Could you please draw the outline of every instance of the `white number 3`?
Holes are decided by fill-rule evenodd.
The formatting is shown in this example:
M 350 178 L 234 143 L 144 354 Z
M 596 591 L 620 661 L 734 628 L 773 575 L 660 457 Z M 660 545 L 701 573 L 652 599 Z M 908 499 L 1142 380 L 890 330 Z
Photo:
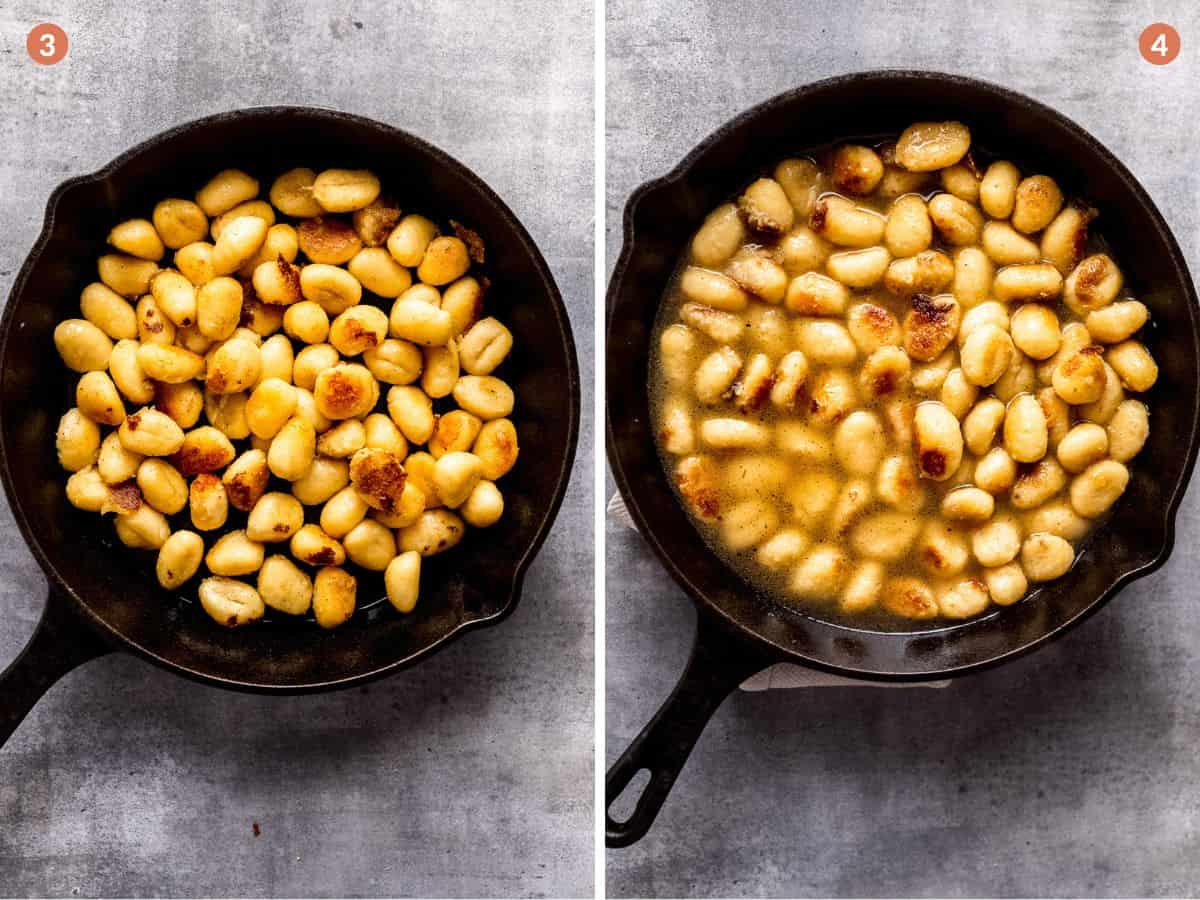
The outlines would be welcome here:
M 41 35 L 39 38 L 43 46 L 38 52 L 41 57 L 50 57 L 54 55 L 56 51 L 55 35 L 48 33 Z
M 1150 50 L 1164 57 L 1168 55 L 1169 51 L 1166 34 L 1161 32 L 1155 39 L 1151 45 Z

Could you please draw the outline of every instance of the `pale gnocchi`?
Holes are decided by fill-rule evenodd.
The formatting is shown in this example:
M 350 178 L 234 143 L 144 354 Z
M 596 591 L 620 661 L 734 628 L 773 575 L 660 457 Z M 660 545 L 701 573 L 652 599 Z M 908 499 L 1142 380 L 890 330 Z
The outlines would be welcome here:
M 1118 264 L 1091 231 L 1099 212 L 1066 196 L 1054 178 L 999 159 L 981 167 L 973 155 L 969 128 L 960 122 L 923 122 L 907 128 L 894 145 L 846 144 L 783 162 L 703 220 L 661 305 L 652 348 L 650 393 L 658 447 L 685 508 L 709 543 L 759 590 L 783 601 L 851 616 L 961 620 L 1013 602 L 1071 569 L 1079 544 L 1127 490 L 1132 462 L 1150 436 L 1150 408 L 1145 397 L 1160 373 L 1143 336 L 1150 310 L 1132 296 Z M 485 338 L 503 348 L 503 333 L 491 328 L 463 341 L 464 360 L 473 367 Z M 466 409 L 486 420 L 486 409 Z

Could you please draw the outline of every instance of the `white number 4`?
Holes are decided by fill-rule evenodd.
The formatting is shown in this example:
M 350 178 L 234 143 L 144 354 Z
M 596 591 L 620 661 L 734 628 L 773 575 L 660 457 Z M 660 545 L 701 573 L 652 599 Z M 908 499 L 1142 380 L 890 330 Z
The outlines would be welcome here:
M 1161 32 L 1155 39 L 1151 45 L 1150 50 L 1164 57 L 1168 55 L 1169 51 L 1167 40 L 1165 32 Z
M 55 35 L 48 33 L 40 35 L 40 40 L 43 46 L 38 52 L 40 56 L 49 58 L 54 55 L 56 51 Z

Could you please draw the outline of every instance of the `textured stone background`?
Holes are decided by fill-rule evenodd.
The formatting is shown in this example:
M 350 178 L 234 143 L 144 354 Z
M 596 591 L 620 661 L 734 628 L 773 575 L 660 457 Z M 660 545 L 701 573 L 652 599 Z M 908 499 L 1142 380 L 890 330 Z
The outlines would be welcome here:
M 188 683 L 123 655 L 94 661 L 56 685 L 0 753 L 0 895 L 375 896 L 581 896 L 592 894 L 591 782 L 593 734 L 591 428 L 581 434 L 577 473 L 553 534 L 528 575 L 522 606 L 503 627 L 470 636 L 414 670 L 350 693 L 278 699 L 232 694 Z M 583 372 L 592 370 L 592 14 L 588 4 L 542 0 L 514 3 L 62 3 L 20 0 L 0 6 L 0 147 L 0 297 L 38 232 L 46 196 L 60 180 L 96 169 L 131 144 L 176 123 L 229 108 L 268 103 L 325 104 L 394 123 L 433 141 L 474 169 L 504 197 L 543 248 L 571 310 Z M 0 669 L 14 658 L 31 633 L 43 602 L 44 580 L 0 505 Z M 67 60 L 52 68 L 38 68 L 25 56 L 25 34 L 46 19 L 66 27 L 73 44 Z
M 708 728 L 649 837 L 633 848 L 607 853 L 609 896 L 1038 896 L 1193 895 L 1200 891 L 1197 802 L 1200 768 L 1200 667 L 1196 608 L 1200 498 L 1194 489 L 1181 510 L 1176 551 L 1165 569 L 1127 589 L 1109 607 L 1066 639 L 1013 664 L 937 691 L 858 688 L 734 695 Z M 972 74 L 1012 86 L 1058 108 L 1096 135 L 1139 176 L 1175 230 L 1194 272 L 1200 271 L 1200 183 L 1196 164 L 1200 20 L 1195 4 L 1180 2 L 930 2 L 851 4 L 840 2 L 693 3 L 685 13 L 669 0 L 610 0 L 608 7 L 608 260 L 619 252 L 621 208 L 635 185 L 669 170 L 694 144 L 739 111 L 790 87 L 834 74 L 875 67 L 916 66 Z M 686 659 L 694 622 L 692 608 L 635 535 L 611 523 L 608 530 L 608 761 L 615 759 L 669 692 Z M 1148 66 L 1137 54 L 1137 36 L 1153 21 L 1170 21 L 1182 34 L 1183 54 L 1165 69 Z

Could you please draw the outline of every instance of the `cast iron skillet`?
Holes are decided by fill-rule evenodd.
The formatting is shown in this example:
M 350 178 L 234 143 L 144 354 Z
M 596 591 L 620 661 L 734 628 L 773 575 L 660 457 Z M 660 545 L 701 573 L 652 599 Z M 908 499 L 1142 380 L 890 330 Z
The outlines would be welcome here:
M 1052 109 L 1007 89 L 959 76 L 913 71 L 877 71 L 832 78 L 780 95 L 735 118 L 701 143 L 673 172 L 636 190 L 625 210 L 624 246 L 609 286 L 607 449 L 615 480 L 643 536 L 698 608 L 698 630 L 689 664 L 669 699 L 607 773 L 606 802 L 610 806 L 642 768 L 651 775 L 631 817 L 621 824 L 607 816 L 607 845 L 624 847 L 645 835 L 710 716 L 735 685 L 771 663 L 786 661 L 864 679 L 912 681 L 960 675 L 1006 660 L 1046 642 L 1100 607 L 1123 586 L 1163 564 L 1173 546 L 1173 520 L 1196 456 L 1198 358 L 1197 297 L 1180 251 L 1159 211 L 1130 172 L 1088 133 Z M 1151 397 L 1151 432 L 1145 450 L 1133 465 L 1133 479 L 1109 523 L 1091 536 L 1072 570 L 1037 596 L 972 622 L 925 631 L 885 633 L 840 626 L 784 610 L 759 597 L 708 549 L 676 500 L 655 449 L 646 390 L 650 335 L 658 304 L 680 252 L 706 214 L 783 156 L 840 140 L 896 135 L 912 121 L 958 119 L 971 125 L 974 146 L 1010 155 L 1027 172 L 1053 172 L 1069 195 L 1084 196 L 1102 212 L 1096 227 L 1108 239 L 1134 293 L 1150 307 L 1154 326 L 1147 340 L 1161 370 Z
M 76 665 L 113 649 L 125 649 L 176 673 L 220 687 L 269 693 L 323 691 L 358 684 L 416 663 L 467 630 L 497 624 L 515 608 L 527 567 L 546 536 L 563 498 L 576 446 L 580 401 L 579 374 L 567 314 L 549 269 L 525 229 L 498 196 L 462 164 L 411 134 L 367 119 L 320 108 L 267 107 L 220 114 L 177 127 L 138 145 L 95 174 L 69 180 L 55 190 L 48 203 L 43 231 L 16 280 L 0 325 L 0 474 L 20 531 L 49 579 L 49 595 L 42 622 L 27 649 L 0 677 L 0 745 L 52 683 Z M 216 625 L 195 605 L 157 586 L 151 554 L 126 549 L 116 541 L 111 522 L 71 507 L 64 497 L 64 474 L 55 460 L 54 437 L 58 418 L 71 403 L 75 378 L 58 360 L 50 334 L 59 320 L 79 316 L 79 292 L 91 280 L 109 228 L 124 217 L 145 216 L 163 196 L 187 196 L 225 166 L 247 169 L 268 186 L 272 176 L 297 165 L 371 168 L 407 209 L 419 210 L 445 226 L 452 217 L 478 232 L 487 244 L 483 273 L 492 281 L 484 303 L 513 330 L 517 348 L 503 373 L 516 392 L 515 422 L 524 454 L 502 484 L 508 508 L 500 525 L 470 533 L 456 550 L 425 561 L 421 600 L 413 614 L 401 618 L 360 580 L 359 613 L 341 628 L 326 634 L 311 623 L 278 623 L 231 631 Z

